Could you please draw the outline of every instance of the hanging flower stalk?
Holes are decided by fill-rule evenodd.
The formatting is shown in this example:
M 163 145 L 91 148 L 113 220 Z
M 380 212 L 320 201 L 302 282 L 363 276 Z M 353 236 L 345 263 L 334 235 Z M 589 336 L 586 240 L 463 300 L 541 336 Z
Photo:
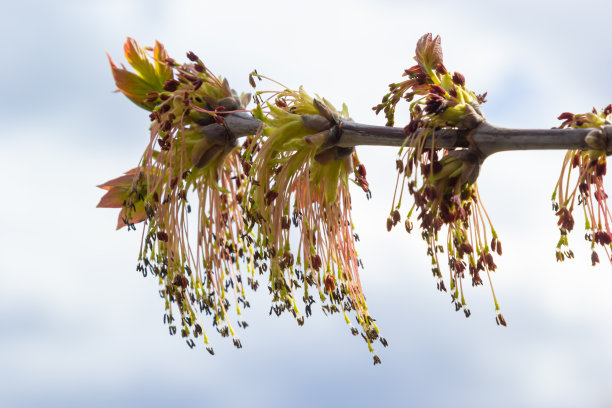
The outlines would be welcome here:
M 402 99 L 410 103 L 410 123 L 404 128 L 407 138 L 396 163 L 398 177 L 390 216 L 387 221 L 387 229 L 391 230 L 402 218 L 399 211 L 405 187 L 415 200 L 405 219 L 405 226 L 408 233 L 413 229 L 411 217 L 416 208 L 422 238 L 427 242 L 434 277 L 438 278 L 437 287 L 440 291 L 447 291 L 440 265 L 440 259 L 445 250 L 450 272 L 449 281 L 452 300 L 457 311 L 463 309 L 467 318 L 470 314 L 464 297 L 463 282 L 466 270 L 470 274 L 472 286 L 483 285 L 483 273 L 491 286 L 498 325 L 507 325 L 494 293 L 490 274 L 497 269 L 492 253 L 502 254 L 502 246 L 481 201 L 476 184 L 480 166 L 484 158 L 477 149 L 450 150 L 437 148 L 433 131 L 437 129 L 454 128 L 472 130 L 484 121 L 480 104 L 485 102 L 486 93 L 477 96 L 465 87 L 465 77 L 458 72 L 450 73 L 444 65 L 440 37 L 426 34 L 417 43 L 415 60 L 418 64 L 404 71 L 404 76 L 408 78 L 402 82 L 390 84 L 390 92 L 384 96 L 381 103 L 373 108 L 377 113 L 384 111 L 388 126 L 394 125 L 396 104 Z M 442 227 L 447 229 L 446 239 L 441 242 Z
M 223 337 L 232 336 L 235 347 L 242 347 L 229 320 L 231 299 L 236 314 L 241 315 L 240 303 L 247 308 L 239 260 L 244 259 L 250 250 L 250 239 L 244 227 L 241 205 L 246 180 L 235 136 L 224 127 L 225 114 L 243 110 L 250 95 L 238 96 L 231 90 L 227 81 L 213 75 L 198 57 L 190 51 L 187 55 L 191 63 L 179 64 L 169 57 L 162 45 L 157 43 L 150 54 L 129 38 L 125 46 L 125 56 L 136 73 L 120 68 L 109 58 L 116 85 L 130 100 L 151 112 L 150 139 L 138 168 L 100 186 L 108 191 L 98 207 L 121 207 L 118 228 L 145 221 L 138 268 L 145 276 L 150 273 L 158 277 L 162 288 L 160 294 L 167 304 L 164 322 L 169 324 L 170 333 L 175 335 L 178 325 L 190 348 L 195 346 L 194 338 L 202 337 L 207 345 L 208 340 L 203 328 L 202 315 L 210 315 L 214 326 Z M 193 216 L 190 200 L 195 196 L 198 204 Z M 196 216 L 197 227 L 190 226 L 189 220 Z M 195 248 L 190 244 L 190 236 L 195 240 Z
M 259 252 L 258 258 L 269 258 L 269 287 L 273 295 L 274 305 L 272 309 L 277 315 L 289 311 L 301 326 L 305 320 L 298 303 L 300 293 L 305 306 L 305 315 L 309 317 L 317 292 L 326 313 L 343 313 L 347 323 L 351 324 L 347 313 L 354 312 L 363 331 L 362 335 L 372 351 L 372 342 L 378 338 L 378 329 L 368 311 L 358 273 L 359 260 L 355 246 L 349 189 L 349 175 L 370 195 L 365 168 L 359 161 L 353 148 L 344 148 L 333 145 L 340 137 L 343 119 L 349 119 L 346 105 L 340 113 L 325 99 L 314 99 L 302 89 L 296 91 L 283 87 L 284 91 L 260 91 L 255 94 L 260 103 L 253 113 L 265 124 L 263 130 L 255 137 L 245 155 L 245 161 L 253 163 L 250 172 L 251 180 L 248 197 L 247 223 L 259 227 L 255 244 Z M 266 272 L 267 264 L 257 264 L 260 273 Z M 251 84 L 255 85 L 253 78 L 265 78 L 255 72 L 251 76 Z M 298 230 L 298 237 L 292 236 L 292 226 Z M 359 331 L 351 326 L 352 333 L 356 335 Z M 374 356 L 375 363 L 379 362 L 378 356 Z
M 574 220 L 573 213 L 575 205 L 582 206 L 585 220 L 585 239 L 590 242 L 592 252 L 591 259 L 593 267 L 600 262 L 599 253 L 595 250 L 599 247 L 603 249 L 607 258 L 611 263 L 612 238 L 611 223 L 612 217 L 607 202 L 608 196 L 604 190 L 603 179 L 606 174 L 607 165 L 606 158 L 606 144 L 599 132 L 592 132 L 586 136 L 585 140 L 591 150 L 570 150 L 566 153 L 559 178 L 552 197 L 554 210 L 558 219 L 558 224 L 560 231 L 560 238 L 557 245 L 556 254 L 557 261 L 563 261 L 567 258 L 573 258 L 574 254 L 569 248 L 568 233 L 572 231 L 574 226 Z M 612 113 L 612 104 L 599 111 L 594 108 L 591 113 L 581 114 L 563 113 L 557 118 L 564 121 L 558 128 L 592 128 L 597 129 L 605 125 L 609 125 Z

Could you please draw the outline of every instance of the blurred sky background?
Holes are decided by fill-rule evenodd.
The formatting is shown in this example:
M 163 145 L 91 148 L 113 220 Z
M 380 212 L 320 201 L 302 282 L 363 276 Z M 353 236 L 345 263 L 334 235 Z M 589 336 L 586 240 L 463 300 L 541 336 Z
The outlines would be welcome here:
M 194 50 L 216 74 L 227 76 L 235 89 L 249 91 L 248 74 L 253 68 L 294 88 L 301 85 L 340 106 L 345 101 L 355 121 L 384 124 L 370 109 L 412 63 L 416 41 L 426 31 L 441 35 L 446 67 L 463 73 L 471 90 L 490 93 L 483 110 L 491 124 L 510 127 L 553 127 L 561 111 L 583 112 L 612 103 L 610 24 L 612 3 L 605 1 L 336 1 L 282 2 L 248 1 L 2 1 L 0 88 L 0 174 L 4 174 L 0 204 L 0 407 L 124 407 L 190 406 L 229 407 L 402 406 L 539 407 L 612 406 L 612 296 L 612 267 L 604 261 L 593 269 L 583 236 L 580 209 L 576 213 L 576 230 L 569 238 L 577 259 L 557 265 L 554 250 L 559 235 L 550 199 L 564 152 L 516 152 L 495 154 L 486 161 L 479 180 L 480 194 L 505 247 L 493 281 L 508 327 L 497 327 L 488 286 L 466 290 L 472 317 L 454 312 L 448 295 L 437 292 L 419 232 L 409 235 L 399 227 L 388 234 L 385 225 L 395 184 L 395 148 L 358 148 L 374 193 L 369 202 L 358 188 L 353 189 L 354 218 L 361 240 L 357 245 L 366 267 L 361 276 L 370 309 L 390 347 L 376 349 L 384 364 L 375 366 L 361 338 L 352 336 L 341 316 L 324 317 L 319 308 L 302 328 L 289 317 L 268 316 L 270 302 L 263 289 L 252 295 L 248 329 L 239 333 L 244 349 L 238 350 L 214 333 L 209 334 L 217 354 L 212 358 L 201 345 L 190 351 L 182 338 L 168 336 L 156 279 L 135 272 L 140 233 L 115 230 L 117 211 L 94 208 L 104 192 L 95 186 L 135 166 L 148 139 L 148 115 L 114 90 L 105 50 L 122 63 L 124 38 L 131 36 L 147 46 L 160 39 L 175 59 L 185 61 L 185 51 Z

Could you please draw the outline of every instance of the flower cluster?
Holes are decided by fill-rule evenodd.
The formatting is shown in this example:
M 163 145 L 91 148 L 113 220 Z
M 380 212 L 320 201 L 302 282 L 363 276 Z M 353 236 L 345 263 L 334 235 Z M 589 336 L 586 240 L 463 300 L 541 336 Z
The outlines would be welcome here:
M 382 102 L 372 109 L 377 113 L 384 111 L 388 126 L 394 126 L 395 107 L 402 99 L 410 103 L 411 120 L 406 131 L 410 134 L 420 127 L 456 127 L 466 129 L 472 129 L 482 121 L 482 113 L 480 109 L 480 104 L 486 102 L 486 93 L 477 96 L 465 87 L 465 77 L 459 72 L 450 73 L 443 63 L 443 57 L 440 36 L 433 38 L 431 34 L 426 34 L 418 40 L 415 59 L 418 64 L 405 70 L 403 74 L 407 79 L 403 81 L 389 85 L 389 93 L 383 96 Z
M 365 167 L 359 161 L 354 149 L 337 146 L 344 120 L 348 120 L 346 105 L 341 113 L 324 99 L 311 97 L 302 90 L 260 91 L 255 95 L 259 106 L 252 112 L 245 109 L 251 95 L 237 95 L 229 86 L 228 81 L 214 75 L 194 53 L 188 52 L 189 63 L 179 64 L 168 56 L 163 46 L 157 42 L 153 49 L 142 48 L 131 38 L 125 44 L 125 55 L 135 73 L 117 65 L 109 58 L 116 85 L 131 101 L 151 112 L 150 138 L 138 167 L 99 186 L 107 191 L 97 206 L 121 209 L 117 228 L 135 229 L 135 223 L 145 222 L 137 271 L 158 277 L 166 307 L 164 321 L 173 335 L 178 328 L 190 347 L 195 347 L 194 338 L 200 337 L 208 344 L 202 317 L 209 316 L 213 327 L 224 337 L 232 337 L 235 346 L 241 348 L 241 344 L 230 321 L 237 320 L 240 327 L 246 328 L 247 323 L 239 318 L 242 308 L 250 307 L 245 295 L 245 286 L 258 290 L 258 276 L 268 272 L 273 303 L 270 313 L 291 312 L 302 326 L 318 296 L 325 314 L 342 313 L 355 336 L 360 331 L 351 325 L 349 317 L 353 313 L 372 352 L 372 341 L 378 339 L 387 346 L 367 309 L 358 274 L 359 260 L 355 247 L 358 236 L 353 232 L 349 183 L 354 182 L 370 196 Z M 235 135 L 228 123 L 241 119 L 251 123 L 260 121 L 261 126 Z M 247 135 L 246 141 L 240 146 L 236 137 Z M 254 78 L 263 78 L 255 73 L 249 78 L 254 86 Z M 303 287 L 301 301 L 297 290 Z M 375 365 L 381 361 L 374 354 Z
M 144 221 L 145 225 L 137 269 L 145 275 L 152 274 L 158 277 L 161 287 L 160 294 L 166 305 L 165 321 L 171 334 L 176 334 L 178 325 L 190 348 L 196 346 L 192 338 L 202 337 L 208 345 L 201 318 L 202 314 L 211 315 L 213 327 L 224 337 L 231 336 L 236 347 L 242 347 L 229 319 L 231 297 L 237 316 L 241 314 L 240 304 L 247 308 L 239 261 L 249 254 L 251 239 L 244 228 L 241 202 L 246 179 L 236 139 L 224 126 L 225 115 L 242 110 L 251 95 L 237 96 L 230 88 L 227 81 L 213 75 L 198 57 L 191 52 L 187 54 L 190 63 L 179 64 L 169 57 L 161 44 L 157 43 L 150 53 L 129 38 L 125 45 L 125 56 L 136 73 L 120 68 L 109 58 L 116 85 L 130 100 L 151 112 L 150 140 L 138 168 L 100 186 L 108 191 L 97 206 L 122 208 L 119 218 L 118 228 Z M 199 205 L 193 215 L 190 201 L 195 196 Z M 197 228 L 189 230 L 189 218 L 197 218 Z M 197 245 L 191 246 L 190 235 Z
M 393 126 L 396 106 L 401 99 L 410 103 L 410 123 L 404 128 L 407 138 L 396 163 L 398 178 L 390 216 L 387 221 L 387 229 L 391 230 L 402 218 L 400 212 L 402 194 L 406 187 L 415 200 L 404 222 L 407 232 L 412 230 L 411 216 L 416 209 L 422 237 L 427 243 L 434 277 L 438 278 L 437 287 L 440 291 L 448 291 L 441 271 L 439 255 L 446 252 L 450 273 L 449 281 L 452 300 L 456 310 L 463 310 L 467 318 L 470 314 L 463 294 L 463 279 L 468 271 L 473 286 L 481 285 L 485 273 L 493 294 L 497 323 L 505 326 L 506 322 L 501 313 L 491 284 L 490 273 L 496 270 L 493 254 L 502 255 L 501 243 L 482 204 L 475 182 L 483 159 L 477 149 L 448 150 L 436 147 L 436 131 L 451 128 L 472 130 L 484 121 L 480 107 L 485 101 L 486 93 L 477 96 L 465 87 L 465 77 L 458 72 L 450 73 L 444 65 L 440 37 L 426 34 L 417 43 L 415 60 L 418 64 L 404 71 L 405 81 L 390 84 L 390 92 L 384 96 L 381 103 L 373 108 L 377 113 L 384 111 L 388 126 Z M 439 242 L 443 227 L 447 230 L 445 245 Z
M 574 256 L 569 244 L 567 234 L 574 229 L 574 220 L 573 213 L 575 205 L 582 206 L 585 219 L 585 239 L 590 242 L 592 252 L 591 261 L 593 266 L 600 262 L 599 253 L 595 250 L 602 247 L 607 257 L 611 263 L 612 238 L 611 223 L 612 217 L 607 201 L 608 196 L 604 189 L 603 180 L 607 168 L 605 143 L 601 143 L 601 133 L 594 131 L 586 135 L 585 142 L 592 149 L 586 150 L 571 150 L 566 153 L 563 163 L 561 173 L 552 197 L 554 210 L 557 217 L 560 231 L 560 238 L 557 244 L 556 257 L 558 262 Z M 559 128 L 590 128 L 597 129 L 605 125 L 610 125 L 612 116 L 612 104 L 601 110 L 593 109 L 591 113 L 581 114 L 563 113 L 557 118 L 563 121 Z
M 251 163 L 246 220 L 251 225 L 257 225 L 258 234 L 254 244 L 258 249 L 260 258 L 269 260 L 269 289 L 273 295 L 274 313 L 291 312 L 301 326 L 304 321 L 304 314 L 300 313 L 298 289 L 302 288 L 302 300 L 305 306 L 305 315 L 309 316 L 316 297 L 320 298 L 325 313 L 343 313 L 347 323 L 351 325 L 348 314 L 353 312 L 363 331 L 362 335 L 372 351 L 372 342 L 378 338 L 385 346 L 387 341 L 379 337 L 378 329 L 368 312 L 358 273 L 359 261 L 355 247 L 356 235 L 353 230 L 349 189 L 349 174 L 369 194 L 365 168 L 359 161 L 353 148 L 345 148 L 335 145 L 340 136 L 343 121 L 348 119 L 346 105 L 340 113 L 325 99 L 311 97 L 302 89 L 295 91 L 283 86 L 283 91 L 257 91 L 256 96 L 259 103 L 253 114 L 265 124 L 262 131 L 254 137 L 245 153 L 245 161 Z M 266 78 L 253 72 L 250 79 L 257 78 Z M 261 274 L 266 271 L 265 266 L 259 266 Z M 352 334 L 358 334 L 358 330 L 351 326 Z M 297 229 L 297 237 L 291 234 Z M 380 361 L 374 356 L 375 363 Z

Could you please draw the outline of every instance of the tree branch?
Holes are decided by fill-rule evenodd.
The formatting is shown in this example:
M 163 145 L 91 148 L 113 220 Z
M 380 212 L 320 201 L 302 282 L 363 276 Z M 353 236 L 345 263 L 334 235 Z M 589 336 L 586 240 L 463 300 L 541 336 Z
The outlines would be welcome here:
M 587 150 L 592 149 L 603 150 L 612 155 L 612 126 L 605 126 L 601 129 L 584 128 L 572 129 L 508 129 L 499 127 L 483 122 L 473 130 L 443 129 L 434 131 L 434 138 L 436 147 L 452 149 L 457 148 L 471 148 L 479 152 L 484 158 L 496 152 L 519 150 Z M 401 146 L 406 141 L 406 135 L 402 128 L 371 125 L 348 121 L 342 121 L 342 131 L 339 141 L 335 144 L 342 147 L 351 147 L 364 145 L 375 146 Z M 244 113 L 234 113 L 226 115 L 224 126 L 236 137 L 256 134 L 262 123 L 251 115 Z M 209 124 L 202 129 L 204 133 L 218 133 L 220 129 L 218 124 Z
M 500 151 L 523 150 L 584 150 L 593 149 L 606 150 L 610 155 L 612 148 L 612 143 L 607 142 L 612 139 L 612 126 L 605 126 L 603 130 L 589 128 L 567 129 L 509 129 L 498 127 L 485 122 L 473 130 L 445 129 L 436 131 L 434 138 L 436 147 L 447 148 L 466 148 L 471 147 L 478 151 L 485 157 Z M 402 146 L 407 137 L 402 128 L 367 125 L 354 122 L 344 121 L 342 135 L 338 145 L 345 147 L 364 145 Z

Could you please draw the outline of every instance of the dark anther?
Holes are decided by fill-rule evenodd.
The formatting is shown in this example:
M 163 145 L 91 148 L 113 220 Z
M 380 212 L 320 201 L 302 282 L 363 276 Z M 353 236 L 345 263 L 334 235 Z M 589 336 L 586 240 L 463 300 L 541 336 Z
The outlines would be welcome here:
M 166 132 L 170 131 L 172 128 L 172 123 L 168 120 L 166 120 L 162 125 L 160 129 L 161 131 Z
M 440 74 L 441 75 L 443 75 L 447 73 L 447 69 L 445 67 L 442 63 L 440 63 L 436 65 L 436 72 Z
M 596 264 L 600 262 L 599 257 L 597 253 L 598 252 L 593 251 L 591 255 L 591 257 L 592 265 L 595 266 Z
M 272 190 L 268 192 L 265 197 L 266 204 L 269 205 L 275 200 L 278 195 L 278 192 Z
M 170 79 L 166 81 L 163 86 L 163 89 L 169 92 L 172 92 L 176 91 L 180 83 L 176 80 L 174 79 Z
M 401 216 L 398 210 L 395 210 L 393 213 L 392 218 L 393 216 L 393 225 L 395 225 L 400 221 L 401 217 Z
M 412 119 L 409 123 L 404 129 L 404 132 L 408 135 L 412 134 L 413 133 L 418 129 L 419 122 L 420 121 L 416 119 Z
M 463 86 L 465 85 L 465 78 L 461 73 L 457 72 L 456 71 L 452 77 L 453 82 L 458 85 Z
M 441 86 L 433 84 L 431 85 L 430 86 L 430 92 L 431 92 L 438 95 L 444 97 L 446 94 L 446 92 Z
M 291 223 L 291 221 L 288 216 L 283 216 L 281 220 L 281 228 L 286 230 L 290 229 Z
M 406 218 L 405 224 L 405 228 L 408 233 L 410 233 L 413 228 L 413 224 L 407 219 Z
M 486 98 L 488 93 L 489 92 L 483 92 L 485 93 L 476 95 L 477 100 L 479 104 L 483 104 L 487 102 Z
M 191 51 L 190 51 L 186 53 L 188 59 L 193 62 L 197 62 L 199 59 L 196 54 Z
M 401 173 L 402 173 L 404 168 L 402 160 L 398 160 L 400 159 L 396 160 L 396 168 L 400 174 Z

